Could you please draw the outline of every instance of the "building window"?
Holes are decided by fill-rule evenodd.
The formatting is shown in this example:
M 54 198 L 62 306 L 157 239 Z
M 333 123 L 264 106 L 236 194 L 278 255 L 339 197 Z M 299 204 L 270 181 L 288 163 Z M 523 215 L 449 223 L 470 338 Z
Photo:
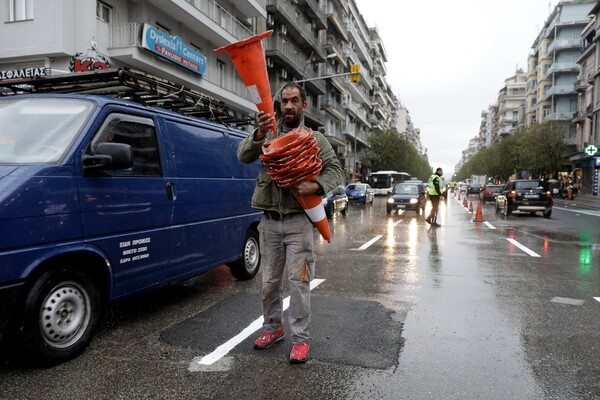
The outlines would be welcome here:
M 29 20 L 33 19 L 33 0 L 9 0 L 9 21 L 12 22 L 18 21 Z
M 217 60 L 217 70 L 218 74 L 217 79 L 217 85 L 221 87 L 225 87 L 225 63 L 219 60 Z
M 112 8 L 106 4 L 100 1 L 97 1 L 96 6 L 96 18 L 106 23 L 110 23 L 111 19 Z

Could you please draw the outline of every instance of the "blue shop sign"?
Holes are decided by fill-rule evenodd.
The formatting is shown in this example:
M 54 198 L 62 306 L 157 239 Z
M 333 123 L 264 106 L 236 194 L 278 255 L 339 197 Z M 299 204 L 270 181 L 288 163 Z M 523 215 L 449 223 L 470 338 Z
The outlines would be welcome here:
M 206 68 L 206 57 L 183 43 L 183 41 L 178 36 L 170 36 L 145 23 L 142 36 L 142 47 L 160 56 L 200 75 L 204 75 Z

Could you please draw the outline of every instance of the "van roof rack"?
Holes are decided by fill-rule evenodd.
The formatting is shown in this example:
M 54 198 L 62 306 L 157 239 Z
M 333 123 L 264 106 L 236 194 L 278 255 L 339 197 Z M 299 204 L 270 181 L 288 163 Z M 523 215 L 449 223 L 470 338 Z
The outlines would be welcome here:
M 247 125 L 255 125 L 255 119 L 234 109 L 222 102 L 196 91 L 155 76 L 125 68 L 120 68 L 68 74 L 47 76 L 38 76 L 30 80 L 0 81 L 0 95 L 11 95 L 27 93 L 73 93 L 107 95 L 121 99 L 131 100 L 150 107 L 159 107 L 177 112 L 189 116 L 199 117 L 237 127 Z

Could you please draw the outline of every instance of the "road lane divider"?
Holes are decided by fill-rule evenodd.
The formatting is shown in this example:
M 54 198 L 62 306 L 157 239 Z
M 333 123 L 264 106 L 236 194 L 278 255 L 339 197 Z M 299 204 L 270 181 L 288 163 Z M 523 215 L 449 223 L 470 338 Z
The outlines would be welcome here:
M 496 227 L 492 225 L 492 224 L 487 221 L 482 222 L 487 226 L 488 226 L 488 228 L 495 230 L 496 228 Z
M 379 240 L 384 236 L 382 235 L 377 235 L 372 239 L 361 246 L 362 247 L 356 248 L 352 248 L 349 250 L 354 251 L 363 251 Z
M 238 334 L 215 349 L 214 351 L 195 362 L 195 364 L 209 366 L 220 360 L 230 352 L 234 348 L 263 326 L 263 316 L 260 316 Z M 311 291 L 325 281 L 325 279 L 313 279 L 310 284 L 310 289 Z M 289 308 L 290 300 L 289 296 L 283 300 L 283 312 Z
M 509 242 L 523 251 L 533 257 L 541 257 L 541 256 L 529 249 L 515 240 L 511 238 L 506 238 Z

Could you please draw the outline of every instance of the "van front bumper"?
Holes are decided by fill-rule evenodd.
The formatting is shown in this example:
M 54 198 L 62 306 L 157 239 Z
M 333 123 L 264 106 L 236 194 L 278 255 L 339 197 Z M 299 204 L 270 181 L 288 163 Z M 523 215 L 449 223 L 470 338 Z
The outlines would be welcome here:
M 1 341 L 7 330 L 9 321 L 17 305 L 18 300 L 24 285 L 23 281 L 18 283 L 13 283 L 6 285 L 0 287 L 0 339 Z

